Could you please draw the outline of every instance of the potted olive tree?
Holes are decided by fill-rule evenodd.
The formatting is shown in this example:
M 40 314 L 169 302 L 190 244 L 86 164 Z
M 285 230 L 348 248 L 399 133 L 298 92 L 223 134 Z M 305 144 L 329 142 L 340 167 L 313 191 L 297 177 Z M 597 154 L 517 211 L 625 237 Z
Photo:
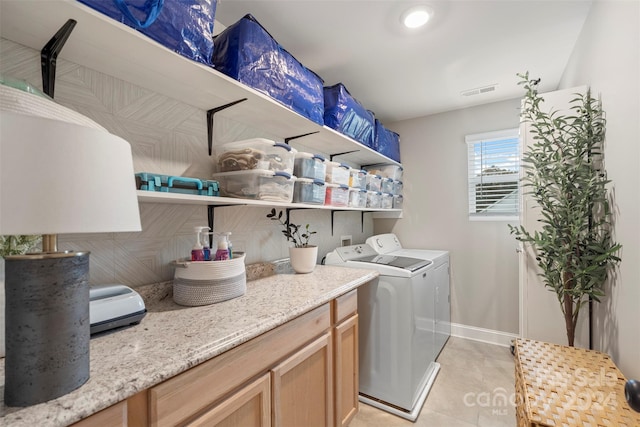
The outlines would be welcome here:
M 294 243 L 294 247 L 289 247 L 289 252 L 291 265 L 296 273 L 309 273 L 314 270 L 316 263 L 318 250 L 317 246 L 308 244 L 310 237 L 317 232 L 310 230 L 310 225 L 303 226 L 283 221 L 283 211 L 276 212 L 273 208 L 267 216 L 272 220 L 278 221 L 283 228 L 282 232 L 286 239 Z
M 537 93 L 538 80 L 530 80 L 527 73 L 519 76 L 526 92 L 523 103 L 522 120 L 530 124 L 533 139 L 533 143 L 523 155 L 524 187 L 540 209 L 541 231 L 530 232 L 521 225 L 517 227 L 509 226 L 516 239 L 532 246 L 544 285 L 556 294 L 562 311 L 569 345 L 574 346 L 575 329 L 581 309 L 590 300 L 599 301 L 605 294 L 605 282 L 610 271 L 621 260 L 617 255 L 621 247 L 612 238 L 612 215 L 607 187 L 609 182 L 603 164 L 603 149 L 606 122 L 600 101 L 593 98 L 590 89 L 584 94 L 575 94 L 569 113 L 564 114 L 554 111 L 547 113 L 541 110 L 542 96 Z

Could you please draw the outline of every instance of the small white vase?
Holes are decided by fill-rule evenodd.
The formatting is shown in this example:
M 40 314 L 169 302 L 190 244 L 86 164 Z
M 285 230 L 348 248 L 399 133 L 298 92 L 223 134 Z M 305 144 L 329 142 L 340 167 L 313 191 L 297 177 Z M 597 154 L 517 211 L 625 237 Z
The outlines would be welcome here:
M 312 272 L 314 270 L 316 263 L 318 250 L 317 246 L 310 246 L 301 248 L 291 247 L 289 248 L 290 262 L 293 269 L 296 273 L 301 273 L 303 274 Z

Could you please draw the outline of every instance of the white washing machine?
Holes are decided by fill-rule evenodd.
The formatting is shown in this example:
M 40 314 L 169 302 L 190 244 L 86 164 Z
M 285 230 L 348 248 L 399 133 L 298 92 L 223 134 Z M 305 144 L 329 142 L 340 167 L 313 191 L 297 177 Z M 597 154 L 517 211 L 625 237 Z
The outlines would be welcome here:
M 358 288 L 359 340 L 359 399 L 363 402 L 412 421 L 416 419 L 432 386 L 440 367 L 435 361 L 437 354 L 435 345 L 433 267 L 431 261 L 400 256 L 379 254 L 367 244 L 336 248 L 326 256 L 325 264 L 338 265 L 346 267 L 374 269 L 381 274 L 377 279 Z
M 366 244 L 372 247 L 377 253 L 409 257 L 423 259 L 432 261 L 434 272 L 434 288 L 435 320 L 436 342 L 437 356 L 445 345 L 451 333 L 450 310 L 450 260 L 448 251 L 404 248 L 395 234 L 391 233 L 375 235 L 366 239 Z

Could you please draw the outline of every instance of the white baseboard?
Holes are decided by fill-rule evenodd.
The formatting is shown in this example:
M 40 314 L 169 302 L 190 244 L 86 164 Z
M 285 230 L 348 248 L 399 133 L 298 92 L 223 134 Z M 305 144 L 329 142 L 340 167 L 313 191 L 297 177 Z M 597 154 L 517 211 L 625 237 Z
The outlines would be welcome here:
M 519 338 L 519 335 L 505 332 L 487 329 L 471 326 L 453 323 L 451 323 L 451 336 L 463 338 L 482 342 L 506 347 L 510 347 L 512 339 Z

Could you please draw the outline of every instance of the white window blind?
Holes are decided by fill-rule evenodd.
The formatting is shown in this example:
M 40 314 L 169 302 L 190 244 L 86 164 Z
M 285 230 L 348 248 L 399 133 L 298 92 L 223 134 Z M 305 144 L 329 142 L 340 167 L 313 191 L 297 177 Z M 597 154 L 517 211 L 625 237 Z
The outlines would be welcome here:
M 473 135 L 467 135 L 465 139 L 468 147 L 468 196 L 469 218 L 473 220 L 485 219 L 490 220 L 511 220 L 519 216 L 519 190 L 520 145 L 518 128 Z

